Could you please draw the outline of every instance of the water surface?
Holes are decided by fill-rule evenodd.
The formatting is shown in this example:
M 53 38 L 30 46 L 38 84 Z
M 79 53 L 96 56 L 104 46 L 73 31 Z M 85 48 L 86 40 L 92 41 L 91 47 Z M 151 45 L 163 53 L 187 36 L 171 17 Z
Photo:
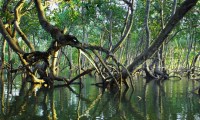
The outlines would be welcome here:
M 0 120 L 77 120 L 75 119 L 87 120 L 144 120 L 142 119 L 151 120 L 200 120 L 200 96 L 190 91 L 199 86 L 199 83 L 192 81 L 184 79 L 185 80 L 169 80 L 159 85 L 156 81 L 152 81 L 146 85 L 145 80 L 141 79 L 135 79 L 134 84 L 134 89 L 124 90 L 120 92 L 112 92 L 108 90 L 103 90 L 91 85 L 91 83 L 95 83 L 95 78 L 85 78 L 83 81 L 83 86 L 75 85 L 68 87 L 56 87 L 52 88 L 36 86 L 32 86 L 29 84 L 25 84 L 21 87 L 20 83 L 15 82 L 12 91 L 7 84 L 6 79 L 3 86 L 1 82 L 0 101 Z

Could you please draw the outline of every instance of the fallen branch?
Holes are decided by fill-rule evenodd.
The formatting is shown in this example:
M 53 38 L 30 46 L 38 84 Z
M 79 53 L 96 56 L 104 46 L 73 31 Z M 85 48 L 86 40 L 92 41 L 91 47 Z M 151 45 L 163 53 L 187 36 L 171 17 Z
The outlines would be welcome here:
M 89 73 L 94 70 L 96 69 L 94 68 L 90 68 L 92 69 L 89 69 L 83 72 L 72 79 L 70 80 L 69 81 L 67 84 L 68 85 L 72 84 L 75 80 Z

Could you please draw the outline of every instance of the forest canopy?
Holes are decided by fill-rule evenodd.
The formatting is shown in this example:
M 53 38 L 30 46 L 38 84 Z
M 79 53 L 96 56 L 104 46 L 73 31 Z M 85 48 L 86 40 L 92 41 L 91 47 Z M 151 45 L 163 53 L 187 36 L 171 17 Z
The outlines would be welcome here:
M 197 0 L 179 0 L 167 1 L 161 0 L 157 1 L 145 0 L 57 0 L 4 0 L 0 2 L 0 37 L 1 73 L 8 72 L 14 76 L 22 74 L 26 81 L 33 83 L 39 83 L 53 85 L 55 81 L 60 81 L 67 86 L 78 81 L 80 77 L 87 75 L 98 76 L 102 82 L 95 84 L 107 87 L 109 86 L 117 88 L 133 86 L 133 76 L 138 73 L 144 74 L 147 81 L 153 79 L 162 81 L 170 78 L 171 73 L 185 73 L 189 76 L 198 77 L 200 68 L 199 64 L 200 46 L 200 2 Z

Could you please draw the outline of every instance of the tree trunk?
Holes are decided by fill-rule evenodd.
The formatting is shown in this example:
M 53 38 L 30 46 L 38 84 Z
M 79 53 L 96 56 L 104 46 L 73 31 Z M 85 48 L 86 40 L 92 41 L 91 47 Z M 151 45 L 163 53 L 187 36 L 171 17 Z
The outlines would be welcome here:
M 145 51 L 149 48 L 150 44 L 150 33 L 148 21 L 149 17 L 150 7 L 151 2 L 150 4 L 150 0 L 146 0 L 146 7 L 145 16 L 146 14 L 144 22 L 146 35 L 146 41 L 145 45 L 146 43 L 145 47 L 144 51 Z M 154 74 L 153 76 L 152 72 L 150 72 L 149 66 L 147 62 L 148 61 L 145 61 L 143 67 L 144 70 L 146 75 L 146 79 L 148 80 L 154 78 Z
M 186 1 L 182 3 L 178 9 L 177 9 L 175 13 L 168 22 L 165 27 L 160 33 L 157 38 L 154 42 L 147 50 L 142 53 L 137 57 L 135 59 L 128 67 L 128 71 L 125 69 L 123 69 L 122 74 L 123 79 L 126 79 L 128 76 L 129 75 L 128 72 L 132 73 L 137 70 L 138 66 L 140 66 L 142 64 L 153 55 L 155 54 L 155 53 L 161 46 L 164 42 L 167 37 L 168 37 L 169 33 L 173 30 L 176 25 L 184 16 L 190 9 L 195 6 L 198 0 L 186 0 Z

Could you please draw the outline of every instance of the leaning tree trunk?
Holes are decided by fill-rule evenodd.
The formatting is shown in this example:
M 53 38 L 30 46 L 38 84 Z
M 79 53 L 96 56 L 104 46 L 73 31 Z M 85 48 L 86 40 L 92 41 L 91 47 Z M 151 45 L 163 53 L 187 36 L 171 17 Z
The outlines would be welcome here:
M 138 67 L 142 64 L 153 55 L 155 54 L 155 53 L 161 46 L 165 41 L 165 40 L 176 25 L 185 15 L 185 14 L 195 6 L 198 1 L 199 0 L 185 0 L 176 11 L 175 13 L 170 19 L 163 30 L 160 33 L 157 38 L 149 48 L 138 56 L 134 60 L 127 68 L 128 69 L 123 69 L 122 74 L 123 79 L 126 79 L 129 75 L 129 73 L 132 73 L 136 71 Z

